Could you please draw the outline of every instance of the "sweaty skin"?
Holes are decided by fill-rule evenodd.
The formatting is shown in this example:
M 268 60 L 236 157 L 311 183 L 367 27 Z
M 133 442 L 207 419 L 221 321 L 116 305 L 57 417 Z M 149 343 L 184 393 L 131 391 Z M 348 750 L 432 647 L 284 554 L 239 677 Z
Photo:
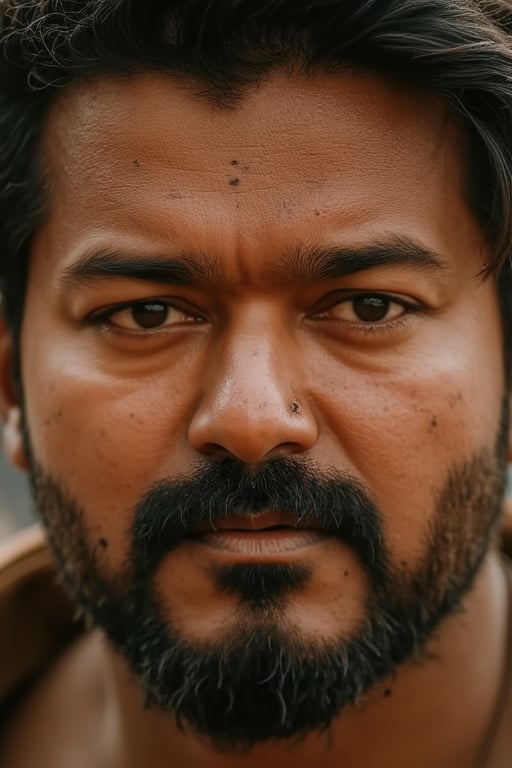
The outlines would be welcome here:
M 103 566 L 114 577 L 126 557 L 131 510 L 152 482 L 188 473 L 200 457 L 233 456 L 253 467 L 276 455 L 306 455 L 320 469 L 340 468 L 360 480 L 378 502 L 390 556 L 396 568 L 413 568 L 422 556 L 437 493 L 452 462 L 494 445 L 504 393 L 503 344 L 495 283 L 478 278 L 486 252 L 482 234 L 464 199 L 463 138 L 446 108 L 431 97 L 394 87 L 369 74 L 316 74 L 307 80 L 278 72 L 246 93 L 235 108 L 222 108 L 165 75 L 138 75 L 126 81 L 103 79 L 64 91 L 49 117 L 42 148 L 51 181 L 50 209 L 32 247 L 22 339 L 26 417 L 36 458 L 81 502 L 93 545 L 104 539 Z M 424 665 L 405 664 L 395 679 L 370 692 L 362 708 L 343 712 L 327 737 L 312 735 L 293 750 L 286 744 L 259 746 L 243 757 L 218 753 L 186 731 L 178 732 L 169 716 L 142 709 L 137 684 L 98 633 L 83 640 L 51 672 L 21 712 L 4 767 L 79 765 L 70 755 L 82 752 L 84 768 L 188 768 L 275 767 L 358 768 L 474 768 L 502 679 L 507 599 L 497 553 L 490 551 L 462 612 L 447 619 L 428 647 L 434 655 Z M 352 632 L 364 616 L 367 582 L 354 553 L 327 540 L 295 556 L 312 569 L 312 579 L 287 604 L 287 617 L 312 642 Z M 216 591 L 207 567 L 228 556 L 191 547 L 179 548 L 157 573 L 159 591 L 183 634 L 198 641 L 213 639 L 233 619 L 237 598 Z M 194 257 L 205 273 L 187 285 L 125 276 L 85 278 L 72 268 L 97 251 L 119 253 L 130 259 Z M 313 249 L 351 249 L 410 239 L 432 255 L 432 263 L 387 263 L 328 278 L 310 275 Z M 173 305 L 156 330 L 142 330 L 128 304 L 150 299 Z M 391 297 L 383 318 L 374 324 L 360 320 L 353 300 L 359 291 Z M 7 445 L 12 457 L 23 464 L 17 405 L 11 396 Z

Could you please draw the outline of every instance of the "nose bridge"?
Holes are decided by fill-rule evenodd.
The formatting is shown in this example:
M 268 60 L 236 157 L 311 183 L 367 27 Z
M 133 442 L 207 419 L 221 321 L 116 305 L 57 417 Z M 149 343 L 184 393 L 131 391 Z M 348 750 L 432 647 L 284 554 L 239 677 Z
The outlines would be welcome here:
M 316 440 L 316 422 L 303 394 L 299 392 L 302 365 L 299 352 L 291 334 L 286 332 L 282 320 L 260 312 L 246 312 L 242 321 L 227 331 L 221 339 L 217 354 L 208 367 L 203 396 L 190 424 L 189 437 L 195 448 L 202 451 L 228 453 L 247 463 L 255 463 L 273 453 L 296 453 L 308 450 Z
M 293 364 L 282 333 L 276 333 L 274 328 L 269 328 L 267 324 L 259 323 L 253 327 L 249 327 L 243 334 L 232 335 L 225 347 L 225 352 L 219 372 L 219 383 L 225 408 L 241 408 L 245 411 L 250 410 L 249 414 L 263 414 L 275 411 L 274 418 L 285 412 L 287 399 L 290 403 L 293 396 Z

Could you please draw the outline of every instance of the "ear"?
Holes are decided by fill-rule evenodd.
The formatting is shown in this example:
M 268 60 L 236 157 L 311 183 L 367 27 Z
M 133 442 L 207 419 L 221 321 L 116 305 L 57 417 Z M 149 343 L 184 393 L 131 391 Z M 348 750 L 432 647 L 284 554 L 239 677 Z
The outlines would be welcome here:
M 16 390 L 13 377 L 13 337 L 0 314 L 0 415 L 2 419 L 2 435 L 5 452 L 10 461 L 21 470 L 27 470 L 27 463 L 23 447 L 23 441 L 21 411 L 21 406 L 17 401 Z

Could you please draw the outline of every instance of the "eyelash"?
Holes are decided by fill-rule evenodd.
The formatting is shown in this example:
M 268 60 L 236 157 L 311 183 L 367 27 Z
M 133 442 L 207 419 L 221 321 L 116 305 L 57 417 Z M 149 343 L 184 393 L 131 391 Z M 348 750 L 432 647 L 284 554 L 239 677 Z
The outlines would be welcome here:
M 327 322 L 346 329 L 353 333 L 369 336 L 392 332 L 404 326 L 411 314 L 418 313 L 425 311 L 424 307 L 395 295 L 384 293 L 359 291 L 339 298 L 320 310 L 311 314 L 309 318 L 316 322 Z M 180 306 L 178 302 L 171 301 L 167 298 L 152 297 L 136 301 L 129 301 L 95 311 L 86 318 L 86 322 L 90 323 L 95 326 L 100 326 L 104 332 L 122 335 L 146 337 L 164 332 L 173 325 L 164 325 L 153 328 L 126 329 L 109 322 L 110 318 L 121 312 L 150 304 L 160 304 L 171 310 L 175 310 L 184 314 L 190 314 L 192 320 L 188 322 L 176 323 L 174 327 L 181 327 L 188 324 L 192 325 L 205 323 L 205 319 L 199 313 L 195 314 L 192 308 Z M 328 313 L 337 307 L 362 298 L 377 298 L 389 303 L 401 306 L 406 311 L 398 317 L 390 320 L 357 323 L 334 317 L 329 317 Z
M 319 322 L 328 322 L 348 329 L 353 332 L 368 336 L 392 332 L 404 326 L 411 315 L 427 311 L 425 307 L 396 295 L 387 293 L 363 291 L 358 291 L 344 296 L 320 311 L 313 314 L 312 319 Z M 333 317 L 327 317 L 329 311 L 340 305 L 354 301 L 359 298 L 377 298 L 402 307 L 406 311 L 398 317 L 388 321 L 364 322 L 356 323 Z
M 152 304 L 160 304 L 168 309 L 183 313 L 185 315 L 189 314 L 193 319 L 190 324 L 201 324 L 205 320 L 199 313 L 195 313 L 190 307 L 186 308 L 182 306 L 176 301 L 172 301 L 167 298 L 151 297 L 146 299 L 125 302 L 94 311 L 85 318 L 85 321 L 95 326 L 100 326 L 105 332 L 112 333 L 116 333 L 121 335 L 142 336 L 155 335 L 171 327 L 163 325 L 163 326 L 152 328 L 128 329 L 117 326 L 109 321 L 113 316 L 127 310 L 133 310 L 139 307 Z M 177 327 L 189 324 L 190 323 L 175 323 Z

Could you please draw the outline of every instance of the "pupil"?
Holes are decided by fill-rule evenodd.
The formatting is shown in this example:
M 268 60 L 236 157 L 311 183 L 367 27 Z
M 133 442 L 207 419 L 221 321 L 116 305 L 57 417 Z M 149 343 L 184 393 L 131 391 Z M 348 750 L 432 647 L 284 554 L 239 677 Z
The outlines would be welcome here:
M 156 328 L 163 324 L 167 318 L 168 314 L 168 307 L 158 302 L 152 303 L 142 303 L 134 306 L 132 310 L 132 315 L 134 320 L 140 327 L 147 328 Z
M 354 310 L 359 320 L 367 322 L 377 322 L 383 320 L 387 315 L 389 308 L 389 300 L 379 297 L 366 296 L 364 297 L 354 299 Z

